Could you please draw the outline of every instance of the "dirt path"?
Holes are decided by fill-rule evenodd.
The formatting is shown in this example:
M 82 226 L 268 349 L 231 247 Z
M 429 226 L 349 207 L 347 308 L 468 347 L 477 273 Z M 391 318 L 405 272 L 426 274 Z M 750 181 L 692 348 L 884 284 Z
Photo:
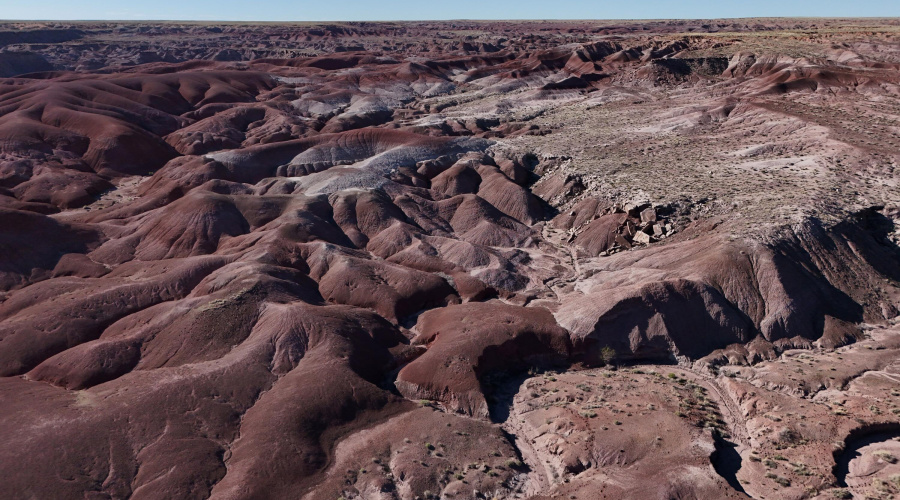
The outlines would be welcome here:
M 738 451 L 750 450 L 750 440 L 745 417 L 739 406 L 719 385 L 715 378 L 691 369 L 680 367 L 670 367 L 669 370 L 679 374 L 706 388 L 719 407 L 724 419 L 728 425 L 732 438 L 738 446 Z
M 552 475 L 544 462 L 540 459 L 538 454 L 527 437 L 520 423 L 521 414 L 511 413 L 509 418 L 501 426 L 509 435 L 515 448 L 521 453 L 522 460 L 530 469 L 526 475 L 524 482 L 521 486 L 521 495 L 516 498 L 526 498 L 549 491 L 552 485 Z
M 679 375 L 707 389 L 708 395 L 717 405 L 730 433 L 730 438 L 726 440 L 735 444 L 734 451 L 741 457 L 734 471 L 735 475 L 740 470 L 741 464 L 746 459 L 752 449 L 746 419 L 737 402 L 733 400 L 727 392 L 719 384 L 716 379 L 706 374 L 688 368 L 672 366 L 659 366 L 660 369 L 666 369 L 671 372 Z M 756 498 L 748 491 L 741 489 L 744 494 L 751 498 Z
M 545 281 L 544 284 L 559 300 L 563 299 L 556 290 L 557 287 L 568 285 L 576 282 L 581 275 L 581 273 L 576 250 L 569 244 L 564 241 L 565 233 L 553 229 L 548 226 L 549 221 L 542 227 L 541 236 L 546 243 L 553 247 L 561 258 L 560 261 L 564 267 L 569 268 L 569 272 L 564 274 L 553 277 Z

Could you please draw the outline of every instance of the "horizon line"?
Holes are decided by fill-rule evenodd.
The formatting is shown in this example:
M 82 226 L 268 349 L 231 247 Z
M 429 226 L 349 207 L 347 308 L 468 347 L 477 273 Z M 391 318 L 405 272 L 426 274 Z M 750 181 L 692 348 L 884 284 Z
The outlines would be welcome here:
M 557 22 L 650 21 L 731 21 L 760 19 L 835 20 L 900 20 L 900 16 L 747 16 L 745 17 L 727 17 L 717 18 L 695 17 L 673 18 L 446 18 L 424 19 L 383 19 L 327 20 L 323 19 L 309 20 L 257 20 L 201 19 L 118 19 L 111 18 L 83 19 L 0 19 L 0 23 L 17 22 L 21 23 L 56 22 L 105 22 L 138 23 L 160 22 L 167 23 L 227 23 L 242 24 L 257 23 L 280 24 L 305 23 L 387 23 L 410 22 L 544 22 L 552 21 Z

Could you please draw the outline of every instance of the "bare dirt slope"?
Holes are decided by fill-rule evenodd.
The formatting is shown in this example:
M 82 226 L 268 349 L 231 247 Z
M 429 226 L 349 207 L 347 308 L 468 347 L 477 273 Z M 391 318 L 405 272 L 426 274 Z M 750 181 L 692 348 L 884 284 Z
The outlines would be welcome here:
M 4 498 L 815 498 L 889 498 L 898 492 L 900 301 L 900 189 L 900 24 L 895 20 L 760 19 L 735 21 L 265 24 L 11 23 L 0 26 L 0 439 L 0 495 Z

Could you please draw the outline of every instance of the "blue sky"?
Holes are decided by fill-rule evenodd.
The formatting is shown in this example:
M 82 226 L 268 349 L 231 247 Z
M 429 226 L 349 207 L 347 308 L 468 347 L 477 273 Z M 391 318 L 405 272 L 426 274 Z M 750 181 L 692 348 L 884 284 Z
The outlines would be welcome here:
M 88 0 L 0 0 L 0 19 L 123 19 L 226 20 L 267 21 L 378 20 L 463 19 L 637 19 L 795 16 L 810 17 L 900 17 L 900 0 L 683 0 L 679 1 L 641 0 L 590 1 L 586 0 L 391 0 L 375 1 L 351 0 L 285 0 L 263 1 L 241 0 L 152 0 L 139 2 Z

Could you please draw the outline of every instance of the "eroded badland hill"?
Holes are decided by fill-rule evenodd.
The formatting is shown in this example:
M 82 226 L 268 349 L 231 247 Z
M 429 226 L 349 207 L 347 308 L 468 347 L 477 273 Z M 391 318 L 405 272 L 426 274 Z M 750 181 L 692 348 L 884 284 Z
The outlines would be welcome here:
M 756 19 L 746 20 L 623 22 L 471 22 L 298 24 L 122 23 L 7 23 L 0 26 L 0 465 L 1 498 L 577 499 L 890 498 L 900 494 L 900 135 L 900 20 Z

